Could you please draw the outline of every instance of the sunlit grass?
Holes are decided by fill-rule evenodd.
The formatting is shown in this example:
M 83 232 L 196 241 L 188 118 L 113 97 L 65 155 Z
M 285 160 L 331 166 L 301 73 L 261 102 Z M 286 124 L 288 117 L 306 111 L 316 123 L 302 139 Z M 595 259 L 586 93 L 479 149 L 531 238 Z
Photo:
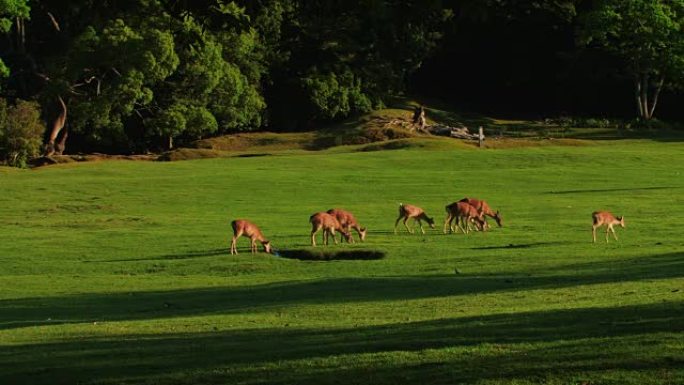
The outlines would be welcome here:
M 403 150 L 362 152 L 353 146 L 317 153 L 172 162 L 109 161 L 61 165 L 33 170 L 0 170 L 0 384 L 89 383 L 126 384 L 288 383 L 653 384 L 684 383 L 684 238 L 678 222 L 684 215 L 684 150 L 679 142 L 620 141 L 598 142 L 585 146 L 547 146 L 481 150 L 460 145 L 416 145 L 427 141 L 413 138 Z M 312 261 L 249 253 L 247 239 L 239 240 L 239 256 L 229 255 L 230 219 L 250 218 L 282 253 L 309 249 L 309 215 L 334 207 L 348 208 L 370 229 L 367 242 L 329 247 L 327 252 L 343 251 L 354 257 L 375 250 L 385 258 Z M 485 233 L 443 235 L 444 206 L 466 195 L 484 198 L 504 215 L 504 226 Z M 435 218 L 438 228 L 423 235 L 392 232 L 399 202 L 417 204 Z M 618 228 L 619 242 L 591 244 L 591 211 L 604 208 L 626 217 L 627 228 Z

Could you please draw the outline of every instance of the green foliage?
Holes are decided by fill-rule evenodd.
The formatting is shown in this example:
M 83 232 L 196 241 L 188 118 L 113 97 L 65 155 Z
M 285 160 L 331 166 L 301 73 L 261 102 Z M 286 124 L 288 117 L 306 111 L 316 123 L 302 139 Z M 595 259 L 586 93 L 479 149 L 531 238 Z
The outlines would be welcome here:
M 610 53 L 622 61 L 628 74 L 635 79 L 640 90 L 655 86 L 656 78 L 673 88 L 681 88 L 684 84 L 683 72 L 684 74 L 684 0 L 600 0 L 593 9 L 580 18 L 579 41 L 583 45 L 596 46 Z M 642 111 L 640 116 L 650 119 L 650 113 Z M 648 107 L 647 101 L 641 100 Z M 649 95 L 644 94 L 644 99 Z
M 40 116 L 40 107 L 38 103 L 18 100 L 16 104 L 8 107 L 7 103 L 5 99 L 0 98 L 0 154 L 7 162 L 10 166 L 21 167 L 25 167 L 28 160 L 38 155 L 41 148 L 42 138 L 45 128 Z
M 624 59 L 632 72 L 652 71 L 658 73 L 662 72 L 672 74 L 678 70 L 680 74 L 684 64 L 684 1 L 680 0 L 665 1 L 661 0 L 603 0 L 591 11 L 581 17 L 582 26 L 579 32 L 580 42 L 586 45 L 594 44 Z M 680 81 L 682 76 L 677 76 L 674 80 Z
M 0 0 L 0 33 L 7 33 L 10 29 L 13 23 L 13 18 L 19 18 L 28 19 L 30 16 L 29 0 Z
M 162 137 L 176 137 L 182 134 L 191 139 L 199 139 L 203 137 L 216 132 L 218 128 L 218 124 L 213 114 L 204 107 L 198 107 L 175 104 L 165 109 L 146 121 L 146 125 L 152 133 Z
M 422 62 L 436 47 L 441 38 L 443 29 L 452 14 L 440 1 L 427 1 L 414 3 L 375 1 L 354 3 L 327 0 L 318 2 L 281 1 L 260 1 L 258 5 L 247 8 L 256 19 L 256 27 L 264 37 L 267 50 L 265 57 L 273 60 L 269 76 L 272 83 L 268 88 L 269 104 L 275 104 L 271 117 L 276 125 L 306 126 L 313 121 L 337 120 L 359 111 L 382 104 L 382 100 L 404 91 L 407 77 L 421 66 Z
M 28 19 L 30 16 L 30 8 L 28 4 L 28 0 L 0 0 L 0 34 L 8 33 L 12 27 L 13 19 L 17 18 Z M 6 78 L 10 75 L 10 70 L 0 57 L 0 78 Z
M 180 138 L 193 139 L 223 131 L 255 128 L 259 126 L 265 104 L 259 90 L 263 69 L 257 49 L 257 37 L 254 30 L 241 24 L 249 20 L 240 8 L 228 3 L 213 10 L 222 29 L 212 29 L 212 25 L 206 25 L 192 14 L 174 15 L 161 3 L 152 1 L 145 4 L 140 14 L 123 9 L 123 17 L 114 18 L 99 28 L 89 24 L 75 39 L 75 43 L 67 56 L 68 62 L 63 72 L 57 76 L 66 77 L 69 84 L 79 84 L 79 95 L 72 101 L 72 125 L 75 131 L 87 136 L 95 142 L 129 143 L 139 138 L 129 137 L 132 126 L 144 126 L 141 131 L 148 137 Z M 219 20 L 234 21 L 240 26 L 233 28 Z
M 327 120 L 347 116 L 351 113 L 363 113 L 371 110 L 371 103 L 368 97 L 362 92 L 360 80 L 355 78 L 351 71 L 346 71 L 339 76 L 334 73 L 320 74 L 315 74 L 310 77 L 303 78 L 302 83 L 304 90 L 309 97 L 309 101 L 314 110 L 313 116 Z

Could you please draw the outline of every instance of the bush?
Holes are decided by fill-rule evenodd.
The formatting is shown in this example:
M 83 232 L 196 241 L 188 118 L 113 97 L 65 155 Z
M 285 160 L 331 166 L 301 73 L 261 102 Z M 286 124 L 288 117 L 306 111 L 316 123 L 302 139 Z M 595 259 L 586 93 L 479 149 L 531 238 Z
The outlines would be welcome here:
M 624 128 L 631 129 L 640 129 L 660 131 L 673 129 L 677 129 L 677 125 L 656 119 L 655 118 L 648 120 L 641 119 L 637 118 L 628 123 Z
M 620 126 L 621 122 L 616 120 L 612 120 L 605 118 L 592 118 L 576 117 L 563 116 L 556 118 L 548 118 L 544 120 L 547 125 L 555 125 L 564 128 L 616 128 Z
M 40 116 L 40 106 L 35 102 L 31 102 L 18 100 L 15 106 L 8 106 L 6 100 L 0 98 L 0 155 L 6 160 L 9 165 L 17 167 L 25 167 L 26 163 L 29 159 L 37 156 L 40 152 L 42 141 L 42 136 L 45 131 L 45 127 L 42 122 Z

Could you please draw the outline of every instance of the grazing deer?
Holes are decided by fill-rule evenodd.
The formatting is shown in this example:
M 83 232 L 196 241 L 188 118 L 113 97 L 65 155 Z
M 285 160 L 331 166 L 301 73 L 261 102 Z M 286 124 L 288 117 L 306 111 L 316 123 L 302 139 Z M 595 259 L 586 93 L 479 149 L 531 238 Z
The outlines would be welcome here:
M 348 232 L 351 233 L 351 229 L 355 229 L 358 234 L 360 240 L 362 243 L 365 239 L 367 232 L 367 228 L 363 228 L 361 227 L 352 213 L 339 208 L 335 208 L 327 211 L 328 214 L 332 215 L 339 221 L 341 226 Z M 351 243 L 355 243 L 353 237 L 351 237 Z M 344 234 L 341 234 L 341 242 Z
M 399 217 L 395 220 L 394 233 L 396 234 L 399 221 L 403 219 L 403 223 L 409 233 L 413 234 L 413 230 L 408 227 L 407 222 L 410 218 L 414 218 L 415 221 L 417 221 L 420 227 L 422 234 L 425 234 L 425 231 L 422 225 L 422 221 L 426 221 L 433 230 L 435 227 L 433 218 L 428 217 L 424 210 L 419 207 L 407 204 L 400 203 L 399 208 Z
M 456 227 L 462 230 L 466 235 L 470 230 L 470 222 L 476 222 L 476 226 L 482 229 L 485 222 L 483 213 L 479 211 L 473 206 L 466 202 L 461 201 L 445 206 L 447 216 L 445 220 L 443 232 L 447 234 L 447 224 L 451 232 L 455 232 L 452 223 L 456 219 Z
M 238 238 L 243 235 L 250 238 L 251 244 L 251 252 L 256 254 L 257 250 L 256 240 L 257 241 L 261 242 L 264 248 L 264 252 L 271 253 L 272 249 L 270 241 L 266 240 L 258 227 L 250 221 L 238 219 L 231 222 L 234 233 L 231 242 L 231 255 L 238 255 L 236 244 Z
M 331 234 L 335 244 L 338 243 L 336 239 L 335 231 L 340 231 L 345 239 L 350 243 L 351 235 L 340 223 L 334 216 L 325 212 L 319 212 L 312 215 L 308 221 L 312 224 L 311 241 L 312 246 L 316 246 L 315 235 L 319 230 L 323 229 L 323 241 L 324 245 L 328 245 L 328 238 Z
M 596 229 L 602 226 L 606 226 L 606 242 L 608 243 L 609 238 L 608 236 L 611 231 L 614 237 L 617 242 L 618 238 L 614 230 L 613 225 L 619 225 L 624 228 L 625 224 L 624 217 L 617 217 L 613 216 L 610 212 L 604 211 L 597 211 L 592 213 L 592 217 L 593 221 L 592 230 L 593 242 L 596 243 Z
M 469 198 L 467 197 L 460 200 L 460 202 L 466 202 L 474 207 L 483 214 L 484 225 L 483 230 L 487 231 L 486 230 L 489 226 L 484 216 L 488 216 L 494 219 L 499 227 L 502 227 L 502 218 L 499 211 L 494 212 L 490 207 L 486 201 L 473 198 Z

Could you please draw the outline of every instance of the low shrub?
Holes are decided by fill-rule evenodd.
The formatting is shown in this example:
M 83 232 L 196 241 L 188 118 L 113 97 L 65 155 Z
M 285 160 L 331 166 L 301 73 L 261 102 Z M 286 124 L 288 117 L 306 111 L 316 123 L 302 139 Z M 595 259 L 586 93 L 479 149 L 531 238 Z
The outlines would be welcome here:
M 26 167 L 28 160 L 39 155 L 42 142 L 42 136 L 45 131 L 45 127 L 42 122 L 40 116 L 40 107 L 38 103 L 18 100 L 16 104 L 8 106 L 5 99 L 0 99 L 0 155 L 10 166 L 21 167 Z

